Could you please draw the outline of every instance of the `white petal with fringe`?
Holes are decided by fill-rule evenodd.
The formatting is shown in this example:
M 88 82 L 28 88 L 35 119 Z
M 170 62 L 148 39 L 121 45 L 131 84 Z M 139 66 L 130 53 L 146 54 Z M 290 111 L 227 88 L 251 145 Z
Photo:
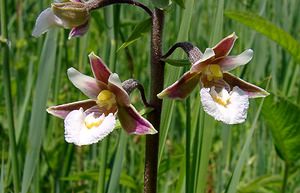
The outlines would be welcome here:
M 245 92 L 236 86 L 232 90 L 230 93 L 223 87 L 221 91 L 217 92 L 214 87 L 210 88 L 202 88 L 200 92 L 202 105 L 203 105 L 204 111 L 213 117 L 217 120 L 227 124 L 236 124 L 244 122 L 247 116 L 247 111 L 249 104 L 248 96 Z
M 97 118 L 94 113 L 86 114 L 81 107 L 81 109 L 71 111 L 67 116 L 64 121 L 65 129 L 65 140 L 69 143 L 73 143 L 78 146 L 91 144 L 96 143 L 101 140 L 108 135 L 114 130 L 116 122 L 115 116 L 111 113 L 106 116 L 103 114 Z

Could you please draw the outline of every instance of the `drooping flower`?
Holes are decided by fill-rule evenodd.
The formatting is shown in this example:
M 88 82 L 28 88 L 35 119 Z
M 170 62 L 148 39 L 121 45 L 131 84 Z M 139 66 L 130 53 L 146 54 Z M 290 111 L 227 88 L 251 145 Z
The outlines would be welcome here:
M 234 33 L 221 40 L 218 44 L 212 48 L 207 48 L 198 61 L 192 64 L 191 69 L 184 74 L 180 79 L 170 86 L 165 89 L 160 93 L 158 95 L 159 98 L 167 97 L 173 99 L 183 99 L 188 96 L 199 83 L 202 87 L 200 92 L 201 100 L 205 112 L 206 112 L 217 120 L 221 121 L 227 124 L 235 124 L 244 122 L 247 116 L 247 111 L 249 104 L 248 98 L 264 97 L 269 94 L 265 90 L 247 82 L 229 73 L 228 71 L 232 70 L 239 66 L 247 64 L 252 59 L 253 53 L 252 49 L 248 49 L 236 56 L 228 56 L 237 38 L 238 37 Z
M 85 3 L 80 0 L 71 0 L 68 2 L 52 3 L 50 8 L 48 8 L 41 12 L 37 19 L 32 35 L 36 37 L 40 36 L 51 28 L 56 27 L 61 27 L 69 29 L 70 28 L 71 30 L 69 34 L 69 38 L 76 37 L 84 35 L 87 31 L 89 27 L 89 22 L 90 14 L 87 7 Z
M 90 99 L 51 107 L 47 109 L 48 113 L 63 119 L 65 120 L 65 137 L 66 141 L 78 145 L 85 145 L 97 142 L 99 141 L 109 134 L 115 127 L 115 118 L 118 118 L 122 127 L 130 134 L 144 135 L 145 134 L 153 134 L 157 133 L 151 123 L 141 116 L 130 102 L 130 98 L 126 91 L 122 88 L 122 84 L 117 74 L 110 71 L 101 59 L 92 52 L 89 56 L 91 67 L 94 77 L 86 76 L 73 68 L 69 68 L 67 72 L 70 81 Z

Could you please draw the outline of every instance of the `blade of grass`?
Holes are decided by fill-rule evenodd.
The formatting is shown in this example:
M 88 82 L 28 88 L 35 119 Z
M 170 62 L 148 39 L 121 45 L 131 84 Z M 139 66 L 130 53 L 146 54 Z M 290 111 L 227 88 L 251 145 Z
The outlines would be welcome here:
M 181 167 L 179 172 L 179 176 L 177 181 L 175 193 L 180 193 L 184 192 L 184 188 L 185 174 L 185 167 Z M 185 162 L 186 163 L 184 159 L 183 158 L 181 162 L 182 164 L 180 165 L 185 166 Z
M 172 100 L 163 100 L 162 113 L 160 131 L 160 135 L 159 150 L 158 163 L 158 167 L 161 160 L 168 133 L 170 128 L 170 124 L 172 116 L 174 109 L 174 101 Z M 186 0 L 185 5 L 186 3 L 186 9 L 184 9 L 182 14 L 183 14 L 177 39 L 177 42 L 182 41 L 186 41 L 188 38 L 188 34 L 190 26 L 194 5 L 194 0 Z M 166 66 L 165 83 L 166 86 L 168 86 L 175 82 L 178 78 L 182 70 L 179 68 L 175 68 L 171 66 Z M 181 58 L 183 55 L 182 53 Z
M 39 68 L 38 75 L 36 83 L 35 92 L 33 98 L 33 103 L 30 121 L 29 133 L 27 143 L 27 151 L 26 155 L 22 181 L 22 193 L 27 193 L 31 184 L 39 159 L 39 155 L 40 151 L 45 130 L 46 116 L 46 105 L 51 79 L 54 71 L 56 54 L 57 42 L 57 32 L 55 29 L 48 32 L 46 38 L 41 55 L 39 63 Z
M 105 183 L 106 169 L 106 165 L 108 152 L 109 142 L 109 138 L 105 139 L 101 142 L 101 148 L 100 146 L 101 151 L 99 174 L 97 188 L 97 193 L 104 193 L 105 191 Z
M 9 144 L 9 152 L 12 160 L 13 180 L 14 190 L 15 192 L 19 192 L 20 181 L 19 180 L 19 172 L 18 159 L 17 155 L 18 151 L 16 146 L 15 131 L 14 121 L 13 106 L 11 88 L 11 77 L 10 73 L 9 54 L 8 40 L 7 17 L 7 1 L 5 0 L 1 0 L 1 29 L 2 37 L 7 40 L 6 44 L 2 47 L 1 51 L 3 58 L 3 75 L 4 91 L 5 95 L 6 111 L 8 122 Z
M 204 118 L 202 123 L 199 124 L 204 127 L 201 128 L 202 132 L 198 134 L 203 134 L 197 136 L 202 137 L 194 140 L 195 141 L 200 141 L 197 148 L 199 152 L 198 151 L 198 156 L 199 162 L 193 162 L 197 164 L 197 165 L 192 167 L 200 169 L 195 174 L 193 177 L 194 183 L 192 184 L 196 187 L 193 187 L 194 192 L 205 192 L 206 185 L 208 173 L 209 157 L 212 145 L 216 121 L 206 114 L 205 115 L 202 109 L 201 111 L 201 115 L 202 113 Z M 223 18 L 224 4 L 224 0 L 219 0 L 217 8 L 215 14 L 213 36 L 210 37 L 210 45 L 212 45 L 218 41 L 222 37 L 223 33 Z
M 119 20 L 119 14 L 120 10 L 119 7 L 105 7 L 104 10 L 106 25 L 107 25 L 109 29 L 107 33 L 110 41 L 110 42 L 106 44 L 111 46 L 108 50 L 107 48 L 108 53 L 107 57 L 109 62 L 109 67 L 112 71 L 113 72 L 115 71 L 116 63 L 116 58 L 117 42 L 116 37 L 117 39 L 117 32 L 118 28 L 115 26 L 118 26 Z M 105 190 L 106 168 L 107 164 L 106 164 L 108 156 L 108 149 L 110 142 L 110 135 L 108 138 L 104 140 L 101 144 L 101 154 L 100 161 L 99 176 L 97 186 L 97 191 L 98 193 L 102 193 L 106 192 Z M 118 14 L 114 14 L 114 12 L 116 13 Z M 115 172 L 114 175 L 116 175 Z
M 124 156 L 127 146 L 127 141 L 128 137 L 124 130 L 122 129 L 120 133 L 120 137 L 118 147 L 117 149 L 115 158 L 110 178 L 108 189 L 107 193 L 114 193 L 118 192 L 120 176 L 121 174 L 122 167 Z
M 0 157 L 2 157 L 1 161 L 2 159 L 1 163 L 1 167 L 0 182 L 0 193 L 4 193 L 4 154 L 3 156 L 4 152 L 4 148 L 3 147 L 5 146 L 2 145 L 2 156 Z
M 246 140 L 241 152 L 235 168 L 233 173 L 231 177 L 227 187 L 225 193 L 236 193 L 239 181 L 243 170 L 243 166 L 246 161 L 247 157 L 248 157 L 249 149 L 252 139 L 253 134 L 255 130 L 258 119 L 259 116 L 263 105 L 264 99 L 265 98 L 263 98 L 260 103 L 260 104 L 256 113 L 251 127 L 249 132 L 248 132 Z M 268 87 L 269 81 L 267 84 L 267 89 Z
M 191 186 L 190 185 L 191 183 L 190 176 L 191 178 L 190 173 L 191 170 L 190 165 L 190 156 L 191 150 L 190 152 L 191 146 L 191 116 L 190 97 L 187 97 L 186 102 L 186 148 L 185 152 L 186 162 L 186 178 L 185 176 L 186 181 L 185 188 L 186 192 L 191 192 L 190 190 Z
M 20 108 L 18 112 L 18 118 L 16 126 L 16 140 L 18 144 L 18 140 L 19 141 L 22 130 L 22 128 L 24 124 L 26 112 L 27 109 L 30 101 L 30 97 L 32 93 L 32 88 L 34 81 L 33 66 L 33 62 L 30 62 L 28 72 L 26 81 L 27 81 L 26 87 L 25 91 L 26 90 L 25 94 L 24 99 L 22 102 L 22 106 Z
M 289 173 L 289 166 L 287 162 L 285 162 L 284 169 L 284 173 L 282 185 L 281 193 L 285 193 L 286 192 L 288 179 Z
M 201 141 L 201 145 L 199 149 L 200 150 L 199 155 L 199 162 L 197 162 L 198 166 L 197 167 L 199 168 L 198 173 L 197 172 L 195 177 L 196 181 L 197 181 L 196 186 L 194 190 L 196 190 L 195 193 L 201 192 L 205 192 L 206 185 L 208 172 L 209 156 L 212 145 L 214 132 L 215 128 L 215 120 L 213 120 L 213 118 L 206 114 L 202 111 L 202 114 L 204 114 L 204 121 L 202 129 L 202 135 L 200 141 Z

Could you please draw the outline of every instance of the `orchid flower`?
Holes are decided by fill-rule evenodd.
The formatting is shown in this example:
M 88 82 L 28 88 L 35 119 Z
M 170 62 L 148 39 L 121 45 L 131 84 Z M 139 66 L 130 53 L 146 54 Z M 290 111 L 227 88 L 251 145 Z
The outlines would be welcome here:
M 158 95 L 159 98 L 168 97 L 172 99 L 183 99 L 189 95 L 198 84 L 200 82 L 202 88 L 200 91 L 201 101 L 205 112 L 214 117 L 216 120 L 221 121 L 227 124 L 235 124 L 244 122 L 247 116 L 247 111 L 249 104 L 249 98 L 264 97 L 269 94 L 265 90 L 247 82 L 229 73 L 228 71 L 232 70 L 239 66 L 247 64 L 252 59 L 253 53 L 252 49 L 248 49 L 236 56 L 228 56 L 237 38 L 238 37 L 234 33 L 221 40 L 218 44 L 212 48 L 207 48 L 204 53 L 205 54 L 200 53 L 200 59 L 193 63 L 191 69 L 184 74 L 180 79 L 170 86 L 165 89 L 160 93 Z
M 141 116 L 130 102 L 130 98 L 126 91 L 122 88 L 122 84 L 117 74 L 111 72 L 101 59 L 92 52 L 89 56 L 91 67 L 94 77 L 86 76 L 73 68 L 69 68 L 67 72 L 70 81 L 90 99 L 61 105 L 57 106 L 53 106 L 47 109 L 48 113 L 60 118 L 64 119 L 65 133 L 65 138 L 67 142 L 76 144 L 77 145 L 85 145 L 98 142 L 110 133 L 115 128 L 116 117 L 118 118 L 122 127 L 130 134 L 144 135 L 145 134 L 153 134 L 157 133 L 151 123 Z
M 72 28 L 69 34 L 69 38 L 76 37 L 84 35 L 87 31 L 89 27 L 89 21 L 90 15 L 85 3 L 80 0 L 69 0 L 71 1 L 58 3 L 59 2 L 52 3 L 50 8 L 48 8 L 41 12 L 36 21 L 34 29 L 32 33 L 33 37 L 38 37 L 49 30 L 51 28 L 55 27 Z

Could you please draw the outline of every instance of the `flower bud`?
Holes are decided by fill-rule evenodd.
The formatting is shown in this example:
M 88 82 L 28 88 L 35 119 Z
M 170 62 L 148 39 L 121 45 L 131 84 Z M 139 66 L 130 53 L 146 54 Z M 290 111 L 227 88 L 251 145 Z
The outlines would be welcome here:
M 84 3 L 76 2 L 66 2 L 62 3 L 53 3 L 51 6 L 54 15 L 61 19 L 64 23 L 68 25 L 68 27 L 74 27 L 82 25 L 86 23 L 89 18 L 89 14 L 88 9 L 87 9 L 85 4 Z

